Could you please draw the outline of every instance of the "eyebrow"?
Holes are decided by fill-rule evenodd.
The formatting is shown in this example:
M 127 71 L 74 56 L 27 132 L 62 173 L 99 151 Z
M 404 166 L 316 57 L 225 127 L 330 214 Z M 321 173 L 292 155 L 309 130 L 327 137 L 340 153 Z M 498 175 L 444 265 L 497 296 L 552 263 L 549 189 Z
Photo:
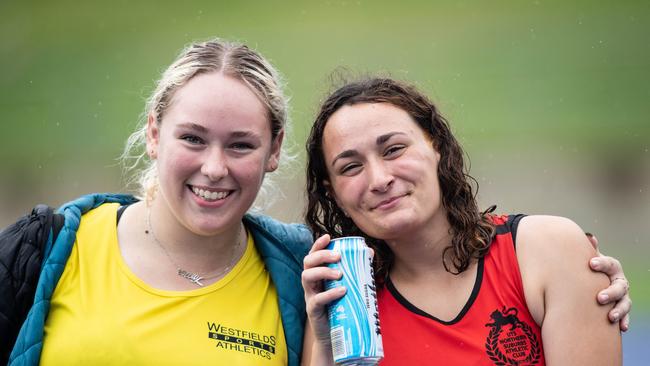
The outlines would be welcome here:
M 405 133 L 401 132 L 392 132 L 379 136 L 376 140 L 376 144 L 378 145 L 382 145 L 392 137 L 396 135 L 406 135 Z
M 385 143 L 389 140 L 396 135 L 407 135 L 402 132 L 391 132 L 386 134 L 378 136 L 376 140 L 376 145 L 379 146 Z M 331 164 L 333 167 L 337 160 L 344 158 L 348 158 L 358 154 L 358 151 L 354 149 L 350 149 L 342 152 L 335 157 Z
M 195 131 L 203 133 L 207 133 L 208 131 L 205 127 L 199 124 L 191 122 L 186 122 L 188 123 L 183 123 L 178 125 L 178 127 L 184 128 L 188 128 Z
M 257 137 L 259 136 L 255 133 L 251 131 L 235 131 L 230 134 L 231 136 L 236 138 L 249 137 Z
M 202 125 L 192 122 L 188 122 L 186 123 L 182 123 L 177 126 L 183 128 L 187 128 L 196 131 L 200 133 L 206 134 L 210 131 Z M 234 131 L 229 135 L 234 138 L 253 137 L 258 137 L 258 135 L 251 131 Z

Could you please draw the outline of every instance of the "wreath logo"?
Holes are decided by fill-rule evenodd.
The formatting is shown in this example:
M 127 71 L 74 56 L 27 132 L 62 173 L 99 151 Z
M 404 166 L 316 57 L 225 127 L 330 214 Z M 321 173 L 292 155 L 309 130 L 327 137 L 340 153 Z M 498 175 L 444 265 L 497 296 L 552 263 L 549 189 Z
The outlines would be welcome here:
M 518 310 L 513 307 L 506 310 L 505 305 L 500 312 L 497 308 L 490 316 L 493 322 L 484 325 L 491 328 L 485 344 L 487 356 L 498 366 L 522 365 L 534 365 L 538 364 L 541 356 L 540 345 L 537 337 L 530 326 L 526 323 L 518 320 Z

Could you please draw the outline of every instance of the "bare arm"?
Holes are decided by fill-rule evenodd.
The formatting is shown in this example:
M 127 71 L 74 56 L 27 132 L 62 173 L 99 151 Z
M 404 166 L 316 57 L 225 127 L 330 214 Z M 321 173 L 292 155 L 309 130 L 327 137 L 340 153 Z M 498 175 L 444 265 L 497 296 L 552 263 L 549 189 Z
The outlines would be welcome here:
M 592 295 L 606 287 L 609 281 L 605 275 L 592 272 L 586 264 L 596 251 L 589 245 L 581 229 L 570 220 L 558 217 L 546 216 L 529 216 L 521 220 L 517 234 L 517 256 L 520 264 L 526 300 L 531 313 L 542 329 L 542 338 L 547 365 L 571 364 L 582 365 L 621 365 L 621 340 L 618 324 L 611 324 L 606 317 L 612 306 L 600 306 Z

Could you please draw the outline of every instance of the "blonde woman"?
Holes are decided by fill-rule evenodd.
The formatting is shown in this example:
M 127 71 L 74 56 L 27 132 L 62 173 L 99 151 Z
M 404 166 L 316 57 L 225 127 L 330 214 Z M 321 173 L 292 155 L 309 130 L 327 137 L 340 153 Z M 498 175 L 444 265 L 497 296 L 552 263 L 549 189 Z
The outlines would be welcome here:
M 34 255 L 45 258 L 40 272 L 41 262 L 12 264 L 17 273 L 26 272 L 27 282 L 38 280 L 35 303 L 25 321 L 21 321 L 33 299 L 19 298 L 12 321 L 22 327 L 10 358 L 9 365 L 116 364 L 297 365 L 301 352 L 305 314 L 300 282 L 301 263 L 312 238 L 305 226 L 283 224 L 265 216 L 248 214 L 268 173 L 278 168 L 288 111 L 276 70 L 260 54 L 240 44 L 216 40 L 188 46 L 163 74 L 146 108 L 146 120 L 129 141 L 125 155 L 148 161 L 140 179 L 143 201 L 129 196 L 100 194 L 85 196 L 58 209 L 65 221 L 54 243 L 45 243 L 43 250 L 33 250 Z M 46 220 L 61 217 L 45 215 Z

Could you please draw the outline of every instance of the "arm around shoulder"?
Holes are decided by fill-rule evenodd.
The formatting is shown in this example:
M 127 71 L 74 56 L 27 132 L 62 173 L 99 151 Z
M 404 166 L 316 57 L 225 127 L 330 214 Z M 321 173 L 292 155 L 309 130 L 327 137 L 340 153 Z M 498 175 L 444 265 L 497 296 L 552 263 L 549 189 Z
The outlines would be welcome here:
M 608 322 L 606 315 L 610 307 L 599 306 L 594 297 L 598 290 L 607 286 L 610 280 L 603 274 L 592 272 L 588 266 L 588 260 L 596 254 L 581 229 L 569 219 L 551 216 L 528 216 L 520 222 L 517 234 L 517 257 L 520 264 L 526 300 L 531 313 L 542 329 L 542 339 L 546 361 L 548 365 L 560 364 L 621 365 L 621 336 L 617 325 Z

